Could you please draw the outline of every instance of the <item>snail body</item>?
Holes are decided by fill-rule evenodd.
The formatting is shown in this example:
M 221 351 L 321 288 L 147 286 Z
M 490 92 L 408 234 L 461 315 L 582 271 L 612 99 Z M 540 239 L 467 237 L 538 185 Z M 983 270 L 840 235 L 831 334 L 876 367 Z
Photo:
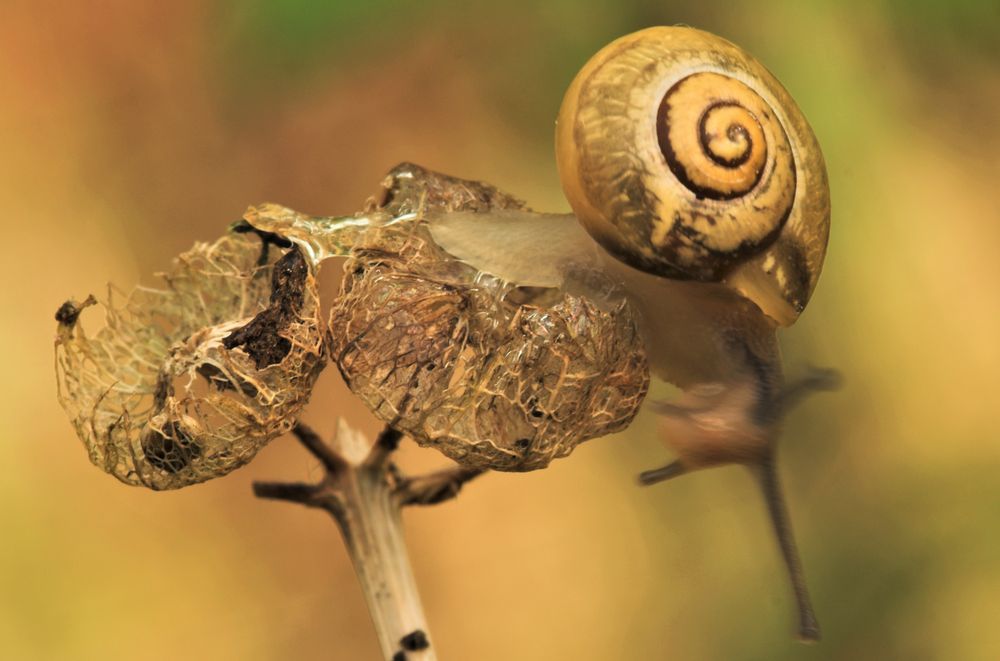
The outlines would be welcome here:
M 444 250 L 485 273 L 533 287 L 556 287 L 613 305 L 618 297 L 625 297 L 641 331 L 651 373 L 682 388 L 676 401 L 652 404 L 661 416 L 661 433 L 678 458 L 667 466 L 641 474 L 640 483 L 651 484 L 702 468 L 733 463 L 749 466 L 763 492 L 798 604 L 798 636 L 815 641 L 819 635 L 777 479 L 774 450 L 784 413 L 807 391 L 831 389 L 836 384 L 832 372 L 818 372 L 791 384 L 784 383 L 775 329 L 795 322 L 812 295 L 824 261 L 830 222 L 829 192 L 824 162 L 816 138 L 798 107 L 774 76 L 746 52 L 722 38 L 692 28 L 656 27 L 624 36 L 599 51 L 576 76 L 564 97 L 556 127 L 556 153 L 561 182 L 573 215 L 543 215 L 521 210 L 506 214 L 445 215 L 428 221 L 432 237 Z
M 635 268 L 612 255 L 591 237 L 573 214 L 542 214 L 520 210 L 488 213 L 445 213 L 431 219 L 428 228 L 436 243 L 451 254 L 480 271 L 526 287 L 557 288 L 567 293 L 580 294 L 611 311 L 625 298 L 633 310 L 652 374 L 683 389 L 700 383 L 730 380 L 745 366 L 742 350 L 734 352 L 727 346 L 736 336 L 753 345 L 759 353 L 776 354 L 775 323 L 740 293 L 721 283 L 666 278 Z
M 676 401 L 658 405 L 664 439 L 677 455 L 675 462 L 640 475 L 640 483 L 651 484 L 702 468 L 734 462 L 750 467 L 764 495 L 798 605 L 798 636 L 804 640 L 818 640 L 819 627 L 811 605 L 775 469 L 774 446 L 785 411 L 802 392 L 832 387 L 830 373 L 815 374 L 791 386 L 784 386 L 774 327 L 793 324 L 808 302 L 821 271 L 829 232 L 830 210 L 826 170 L 816 138 L 790 95 L 762 65 L 738 47 L 714 35 L 689 28 L 656 27 L 622 37 L 599 51 L 579 72 L 565 95 L 557 123 L 555 151 L 564 192 L 583 228 L 615 259 L 607 262 L 624 283 L 645 327 L 649 360 L 684 390 Z M 693 363 L 684 364 L 685 356 L 696 356 Z

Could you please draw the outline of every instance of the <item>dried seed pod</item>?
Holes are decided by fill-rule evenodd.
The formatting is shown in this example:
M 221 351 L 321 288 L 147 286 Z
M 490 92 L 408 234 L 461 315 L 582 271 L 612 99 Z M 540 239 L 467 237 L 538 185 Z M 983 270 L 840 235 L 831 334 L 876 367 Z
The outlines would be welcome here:
M 294 245 L 276 260 L 269 242 L 232 233 L 211 244 L 200 243 L 177 258 L 162 290 L 138 287 L 120 304 L 112 288 L 104 305 L 107 324 L 91 339 L 77 321 L 82 309 L 97 302 L 91 297 L 83 305 L 64 304 L 56 315 L 59 322 L 56 349 L 59 398 L 95 464 L 124 482 L 157 490 L 177 488 L 219 477 L 248 462 L 268 441 L 290 429 L 324 363 L 323 324 L 318 313 L 318 294 L 312 265 Z
M 594 302 L 555 290 L 521 288 L 486 276 L 453 258 L 436 245 L 421 218 L 412 222 L 375 226 L 361 236 L 347 265 L 343 290 L 331 311 L 331 354 L 351 388 L 380 418 L 468 467 L 521 471 L 542 468 L 555 458 L 569 454 L 579 442 L 625 429 L 636 413 L 648 387 L 648 364 L 630 311 L 625 304 L 602 310 Z M 458 211 L 477 206 L 485 215 L 492 208 L 521 204 L 485 185 L 439 176 L 398 177 L 399 172 L 413 173 L 414 166 L 403 165 L 389 183 L 385 200 L 391 213 L 406 214 L 415 200 L 435 201 L 434 211 Z M 426 187 L 402 191 L 417 178 Z

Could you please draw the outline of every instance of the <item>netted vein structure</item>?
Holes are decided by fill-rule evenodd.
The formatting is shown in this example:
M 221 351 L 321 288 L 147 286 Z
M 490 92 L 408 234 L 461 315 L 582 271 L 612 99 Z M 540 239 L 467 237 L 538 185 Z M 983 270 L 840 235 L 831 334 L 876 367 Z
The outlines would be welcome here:
M 94 463 L 123 482 L 158 489 L 178 488 L 221 476 L 248 462 L 270 440 L 291 429 L 328 357 L 332 357 L 352 391 L 383 421 L 470 468 L 520 471 L 537 469 L 569 453 L 582 441 L 619 431 L 632 421 L 646 393 L 649 379 L 647 358 L 628 302 L 603 306 L 555 287 L 526 287 L 482 273 L 444 251 L 434 241 L 427 225 L 449 211 L 487 215 L 496 210 L 517 209 L 530 213 L 520 201 L 488 185 L 449 177 L 407 163 L 394 168 L 364 212 L 348 217 L 313 217 L 270 203 L 251 208 L 226 236 L 211 244 L 202 243 L 178 257 L 161 290 L 140 287 L 124 298 L 112 288 L 103 303 L 107 325 L 89 338 L 78 318 L 95 300 L 65 303 L 57 314 L 56 362 L 60 399 Z M 331 303 L 329 324 L 321 322 L 315 274 L 329 258 L 347 256 L 342 290 Z
M 448 178 L 405 164 L 389 178 L 381 209 L 396 218 L 415 211 L 414 222 L 377 224 L 359 237 L 348 262 L 341 295 L 333 304 L 329 325 L 331 354 L 350 387 L 378 417 L 464 465 L 476 468 L 517 471 L 538 469 L 571 452 L 582 441 L 619 431 L 632 421 L 648 388 L 648 364 L 628 305 L 604 311 L 586 299 L 551 289 L 522 288 L 478 272 L 453 258 L 433 242 L 424 219 L 429 212 L 472 211 L 485 214 L 494 209 L 521 208 L 522 203 L 483 184 Z
M 200 243 L 176 259 L 162 289 L 139 287 L 124 297 L 113 288 L 99 305 L 92 297 L 80 305 L 68 301 L 57 313 L 56 365 L 60 400 L 94 464 L 124 482 L 158 490 L 177 488 L 221 476 L 250 461 L 267 442 L 290 429 L 325 361 L 324 333 L 313 266 L 297 245 L 248 234 L 230 233 L 212 244 Z M 105 308 L 106 326 L 90 338 L 78 318 L 92 304 Z

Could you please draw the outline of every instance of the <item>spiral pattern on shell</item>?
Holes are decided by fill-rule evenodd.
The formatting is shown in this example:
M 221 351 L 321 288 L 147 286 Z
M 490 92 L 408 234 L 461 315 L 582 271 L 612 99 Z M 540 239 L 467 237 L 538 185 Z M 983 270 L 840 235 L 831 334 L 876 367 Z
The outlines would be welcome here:
M 789 95 L 766 69 L 738 47 L 714 35 L 688 28 L 650 28 L 614 41 L 592 58 L 576 77 L 564 99 L 557 126 L 557 156 L 563 187 L 574 211 L 589 233 L 615 257 L 637 268 L 666 277 L 730 283 L 780 323 L 791 323 L 805 305 L 821 269 L 829 225 L 829 202 L 825 170 L 815 137 Z
M 733 79 L 715 73 L 699 73 L 682 79 L 667 92 L 659 106 L 656 125 L 658 142 L 669 167 L 678 180 L 699 197 L 717 200 L 732 200 L 751 193 L 761 180 L 769 158 L 787 153 L 787 138 L 781 128 L 770 125 L 766 131 L 760 118 L 771 118 L 763 101 L 746 86 Z M 792 170 L 786 162 L 771 166 L 770 176 Z M 779 209 L 778 217 L 782 220 L 786 212 Z

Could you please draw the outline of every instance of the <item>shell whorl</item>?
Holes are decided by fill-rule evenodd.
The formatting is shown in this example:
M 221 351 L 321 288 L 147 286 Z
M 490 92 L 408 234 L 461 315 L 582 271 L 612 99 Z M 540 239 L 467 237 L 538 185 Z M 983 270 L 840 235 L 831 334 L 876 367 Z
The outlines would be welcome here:
M 806 304 L 821 269 L 829 226 L 829 202 L 825 170 L 816 140 L 797 107 L 777 80 L 753 58 L 726 40 L 692 28 L 652 28 L 617 39 L 594 56 L 577 76 L 564 99 L 557 126 L 557 158 L 565 193 L 582 224 L 609 252 L 638 269 L 671 278 L 726 282 L 740 291 L 779 323 L 790 324 Z

